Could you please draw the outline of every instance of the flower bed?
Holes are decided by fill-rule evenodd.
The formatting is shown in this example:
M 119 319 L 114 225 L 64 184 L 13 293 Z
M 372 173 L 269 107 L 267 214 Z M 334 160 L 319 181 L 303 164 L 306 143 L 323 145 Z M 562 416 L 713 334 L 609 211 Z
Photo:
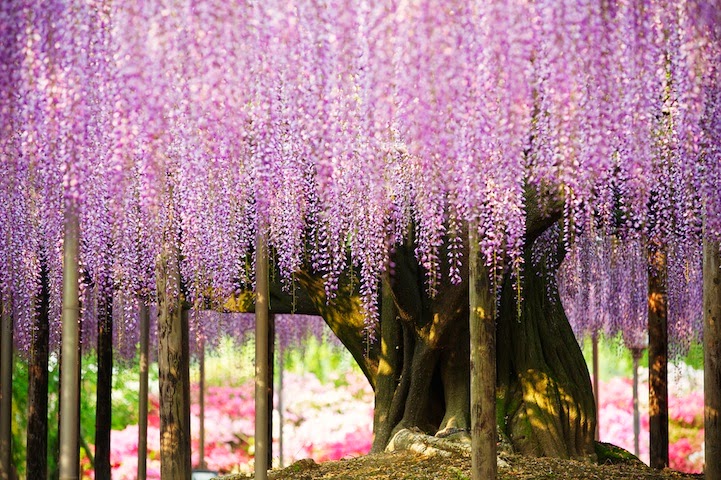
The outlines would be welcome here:
M 301 374 L 286 373 L 283 391 L 284 412 L 283 419 L 283 457 L 285 465 L 302 458 L 312 458 L 318 462 L 365 454 L 369 451 L 372 439 L 373 393 L 364 377 L 356 371 L 333 376 L 323 383 L 311 373 Z M 251 381 L 237 387 L 210 387 L 206 389 L 205 404 L 206 427 L 205 442 L 205 457 L 208 468 L 224 473 L 249 472 L 253 470 L 254 387 Z M 671 468 L 687 472 L 701 472 L 703 468 L 703 385 L 702 371 L 679 372 L 672 368 L 668 378 L 674 386 L 669 398 L 670 438 L 669 454 Z M 633 452 L 633 432 L 632 386 L 629 378 L 615 377 L 600 384 L 600 401 L 599 416 L 601 441 L 615 444 Z M 138 426 L 134 425 L 111 433 L 113 478 L 117 480 L 132 479 L 136 477 Z M 149 418 L 147 467 L 148 479 L 160 479 L 158 400 L 153 396 Z M 639 400 L 641 416 L 640 456 L 648 464 L 648 422 L 647 373 L 642 369 Z M 199 418 L 198 391 L 196 385 L 192 392 L 191 422 L 193 455 L 192 462 L 195 467 L 199 464 Z M 275 466 L 279 460 L 279 415 L 276 409 L 274 413 L 273 449 Z
M 284 465 L 301 458 L 312 458 L 317 461 L 333 460 L 368 453 L 372 439 L 373 393 L 365 378 L 354 372 L 332 378 L 330 383 L 322 383 L 312 374 L 295 374 L 288 372 L 285 376 L 283 392 L 284 411 L 283 442 Z M 205 460 L 208 468 L 223 473 L 250 472 L 253 468 L 254 404 L 254 385 L 250 382 L 238 387 L 210 387 L 205 390 Z M 113 476 L 114 480 L 135 479 L 137 474 L 138 442 L 138 425 L 132 425 L 121 431 L 113 431 L 111 435 Z M 147 469 L 147 479 L 160 479 L 158 398 L 153 396 L 149 415 Z M 191 393 L 192 464 L 195 468 L 199 463 L 199 418 L 198 389 L 196 384 Z M 275 464 L 279 462 L 279 413 L 274 411 L 273 449 Z M 276 391 L 276 406 L 279 399 Z
M 669 383 L 673 385 L 669 392 L 669 466 L 673 469 L 691 473 L 699 473 L 703 471 L 704 460 L 703 445 L 704 438 L 703 421 L 703 372 L 669 364 Z M 615 377 L 606 382 L 600 381 L 599 433 L 601 441 L 612 443 L 633 452 L 634 448 L 632 383 L 629 378 Z M 646 369 L 640 369 L 639 392 L 640 431 L 639 443 L 640 457 L 644 462 L 649 463 L 648 380 L 648 373 Z

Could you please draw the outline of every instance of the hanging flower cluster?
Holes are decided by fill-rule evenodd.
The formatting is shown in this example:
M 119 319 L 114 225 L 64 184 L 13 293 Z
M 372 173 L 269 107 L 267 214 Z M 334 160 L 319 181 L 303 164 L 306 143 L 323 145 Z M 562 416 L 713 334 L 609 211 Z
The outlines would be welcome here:
M 721 236 L 719 92 L 719 14 L 702 1 L 643 0 L 538 0 L 360 2 L 355 0 L 267 1 L 178 0 L 110 2 L 102 0 L 6 1 L 0 8 L 0 154 L 0 243 L 2 302 L 13 306 L 20 339 L 28 339 L 42 264 L 49 273 L 53 319 L 58 319 L 63 213 L 69 200 L 79 206 L 86 319 L 92 320 L 95 297 L 114 294 L 154 302 L 156 261 L 166 241 L 179 251 L 183 293 L 196 307 L 225 298 L 242 285 L 252 284 L 256 233 L 266 237 L 287 287 L 298 268 L 310 268 L 324 277 L 331 302 L 342 273 L 352 268 L 360 278 L 360 291 L 369 321 L 377 317 L 378 278 L 389 264 L 389 250 L 412 236 L 432 294 L 448 268 L 451 281 L 460 281 L 465 226 L 476 229 L 485 261 L 495 275 L 523 265 L 527 189 L 536 189 L 541 208 L 561 198 L 565 203 L 565 235 L 569 243 L 584 231 L 612 229 L 655 246 L 700 244 L 703 221 L 709 238 Z M 612 289 L 613 276 L 600 276 L 596 293 Z M 604 272 L 617 268 L 612 254 L 603 254 Z M 686 263 L 696 249 L 672 253 Z M 124 328 L 133 330 L 133 315 L 122 315 Z M 574 277 L 587 281 L 590 265 Z
M 596 232 L 588 232 L 576 241 L 558 272 L 559 293 L 566 313 L 579 341 L 589 335 L 605 334 L 610 337 L 621 335 L 626 346 L 632 349 L 642 349 L 647 346 L 648 290 L 648 265 L 645 248 L 638 239 L 621 239 Z

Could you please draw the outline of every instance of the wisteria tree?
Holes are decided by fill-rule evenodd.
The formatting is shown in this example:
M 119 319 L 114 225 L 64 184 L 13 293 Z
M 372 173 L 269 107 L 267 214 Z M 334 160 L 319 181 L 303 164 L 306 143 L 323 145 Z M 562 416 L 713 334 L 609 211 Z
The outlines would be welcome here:
M 714 2 L 657 0 L 583 2 L 547 0 L 356 2 L 349 0 L 227 2 L 219 0 L 103 3 L 72 0 L 35 3 L 16 0 L 2 6 L 4 71 L 3 98 L 1 199 L 12 221 L 0 225 L 0 258 L 22 258 L 21 263 L 0 262 L 3 305 L 11 304 L 20 345 L 31 336 L 35 309 L 45 287 L 53 323 L 60 305 L 61 249 L 72 237 L 62 225 L 76 226 L 78 251 L 68 256 L 98 287 L 82 305 L 110 305 L 108 294 L 158 306 L 165 465 L 178 461 L 180 477 L 188 466 L 172 456 L 187 446 L 187 374 L 181 362 L 187 355 L 187 308 L 221 308 L 232 295 L 249 310 L 243 291 L 253 288 L 256 237 L 267 242 L 275 270 L 270 310 L 321 314 L 357 360 L 376 392 L 375 450 L 385 448 L 395 432 L 410 426 L 438 436 L 461 435 L 476 422 L 469 382 L 472 370 L 469 316 L 496 339 L 487 356 L 497 361 L 485 369 L 490 386 L 499 433 L 520 453 L 571 457 L 592 455 L 595 409 L 588 372 L 552 280 L 568 249 L 586 232 L 603 231 L 635 239 L 647 248 L 665 252 L 674 245 L 718 241 L 721 230 L 718 119 L 719 8 Z M 100 317 L 81 307 L 85 327 Z M 468 307 L 479 291 L 486 304 Z

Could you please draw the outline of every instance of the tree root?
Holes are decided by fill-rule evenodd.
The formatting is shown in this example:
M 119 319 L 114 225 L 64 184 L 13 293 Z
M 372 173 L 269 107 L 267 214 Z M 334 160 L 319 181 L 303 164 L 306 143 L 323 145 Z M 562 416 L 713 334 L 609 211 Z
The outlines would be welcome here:
M 386 448 L 387 452 L 403 450 L 414 452 L 426 456 L 437 456 L 447 458 L 458 455 L 471 457 L 471 438 L 469 433 L 465 431 L 457 432 L 443 438 L 440 438 L 426 434 L 415 428 L 413 429 L 403 429 L 397 432 L 391 439 Z M 511 453 L 503 449 L 499 449 L 497 461 L 499 467 L 510 467 L 505 458 Z

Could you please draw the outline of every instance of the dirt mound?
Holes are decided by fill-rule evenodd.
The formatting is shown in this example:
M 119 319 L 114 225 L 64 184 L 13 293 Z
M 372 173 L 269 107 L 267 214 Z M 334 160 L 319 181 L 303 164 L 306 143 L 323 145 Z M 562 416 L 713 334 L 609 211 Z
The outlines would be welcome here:
M 318 479 L 369 480 L 459 480 L 470 478 L 470 458 L 460 453 L 454 453 L 450 456 L 424 455 L 408 451 L 396 451 L 369 455 L 318 464 L 309 459 L 299 461 L 281 470 L 273 470 L 268 477 L 274 480 L 314 480 Z M 661 471 L 652 469 L 638 460 L 630 459 L 613 464 L 604 464 L 552 458 L 539 458 L 515 455 L 508 455 L 503 457 L 508 466 L 499 467 L 499 480 L 547 479 L 562 480 L 604 480 L 608 479 L 647 480 L 661 480 L 700 479 L 704 476 L 684 474 L 668 469 Z M 236 475 L 222 477 L 223 480 L 244 480 L 252 477 Z

